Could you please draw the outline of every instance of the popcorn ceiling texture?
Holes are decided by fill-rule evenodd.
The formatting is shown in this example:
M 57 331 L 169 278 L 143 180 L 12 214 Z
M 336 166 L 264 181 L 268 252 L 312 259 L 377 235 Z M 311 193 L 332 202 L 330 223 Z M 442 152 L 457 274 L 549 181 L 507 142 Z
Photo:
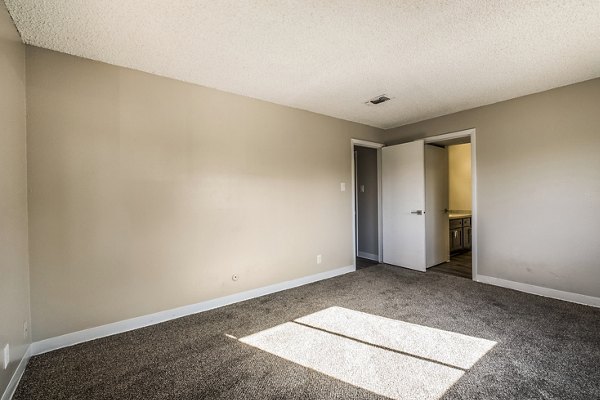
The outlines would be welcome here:
M 223 0 L 216 1 L 182 0 L 175 1 L 121 0 L 73 1 L 5 0 L 25 44 L 37 46 L 177 79 L 382 128 L 389 128 L 593 78 L 600 76 L 600 0 L 495 1 L 458 0 L 450 2 L 426 1 L 307 0 L 287 2 Z M 378 106 L 367 106 L 363 102 L 384 93 L 394 99 Z

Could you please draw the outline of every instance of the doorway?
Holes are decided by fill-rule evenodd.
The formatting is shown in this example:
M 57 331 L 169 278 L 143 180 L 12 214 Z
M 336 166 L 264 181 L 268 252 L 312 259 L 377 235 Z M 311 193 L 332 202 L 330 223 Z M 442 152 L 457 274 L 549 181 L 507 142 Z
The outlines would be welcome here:
M 434 271 L 469 279 L 474 279 L 476 275 L 473 254 L 474 249 L 473 240 L 474 236 L 473 232 L 475 224 L 474 199 L 474 148 L 471 142 L 474 138 L 474 131 L 473 135 L 459 136 L 455 134 L 446 135 L 430 138 L 426 140 L 427 145 L 431 145 L 445 149 L 447 156 L 447 172 L 448 180 L 447 189 L 448 206 L 446 210 L 448 222 L 446 234 L 448 253 L 448 260 L 427 269 L 427 271 Z
M 352 173 L 353 209 L 353 235 L 354 241 L 353 245 L 356 270 L 379 264 L 381 260 L 381 207 L 380 203 L 381 187 L 380 161 L 382 144 L 352 139 Z
M 463 276 L 477 281 L 477 243 L 476 158 L 475 128 L 467 130 L 385 147 L 382 152 L 383 263 L 424 272 L 434 267 L 454 261 L 463 265 Z M 471 204 L 450 207 L 449 202 L 448 147 L 470 143 L 471 193 L 463 193 L 464 197 L 471 198 Z M 451 254 L 457 257 L 461 255 L 459 259 L 452 260 Z M 452 222 L 453 233 L 450 228 Z

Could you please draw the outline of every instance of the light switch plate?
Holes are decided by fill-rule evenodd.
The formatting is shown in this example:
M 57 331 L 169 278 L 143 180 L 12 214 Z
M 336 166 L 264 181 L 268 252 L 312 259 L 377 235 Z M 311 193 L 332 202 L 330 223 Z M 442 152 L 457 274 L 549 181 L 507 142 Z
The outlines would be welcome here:
M 342 182 L 340 188 L 341 186 L 341 190 L 342 192 L 346 191 L 346 186 L 345 182 Z
M 3 368 L 6 369 L 7 369 L 10 359 L 10 351 L 9 344 L 7 343 L 4 348 L 3 353 Z

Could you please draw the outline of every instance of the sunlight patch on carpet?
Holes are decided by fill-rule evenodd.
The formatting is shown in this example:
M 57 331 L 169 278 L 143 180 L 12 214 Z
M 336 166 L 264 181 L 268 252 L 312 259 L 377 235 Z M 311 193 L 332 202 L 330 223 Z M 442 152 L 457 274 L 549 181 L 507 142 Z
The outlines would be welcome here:
M 391 319 L 339 307 L 332 307 L 298 319 L 296 321 L 310 326 L 380 346 L 464 369 L 469 369 L 484 355 L 495 346 L 496 342 L 471 336 Z
M 396 400 L 435 400 L 441 398 L 446 391 L 462 377 L 465 372 L 494 346 L 496 342 L 372 315 L 339 307 L 332 307 L 298 319 L 294 322 L 288 322 L 239 339 L 244 343 L 347 383 Z
M 248 344 L 283 358 L 345 382 L 393 399 L 437 399 L 463 375 L 464 371 L 375 347 L 290 322 L 263 331 L 240 339 L 244 343 Z

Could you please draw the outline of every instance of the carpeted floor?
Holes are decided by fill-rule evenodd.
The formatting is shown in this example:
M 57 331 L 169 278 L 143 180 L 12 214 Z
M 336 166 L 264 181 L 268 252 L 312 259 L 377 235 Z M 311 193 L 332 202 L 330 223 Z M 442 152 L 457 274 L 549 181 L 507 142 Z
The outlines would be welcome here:
M 421 273 L 393 267 L 378 265 L 339 277 L 157 325 L 32 357 L 13 400 L 97 399 L 378 399 L 385 398 L 226 336 L 245 337 L 332 307 L 338 307 L 496 342 L 495 346 L 466 371 L 443 395 L 441 399 L 600 399 L 600 309 L 530 295 L 435 272 Z

